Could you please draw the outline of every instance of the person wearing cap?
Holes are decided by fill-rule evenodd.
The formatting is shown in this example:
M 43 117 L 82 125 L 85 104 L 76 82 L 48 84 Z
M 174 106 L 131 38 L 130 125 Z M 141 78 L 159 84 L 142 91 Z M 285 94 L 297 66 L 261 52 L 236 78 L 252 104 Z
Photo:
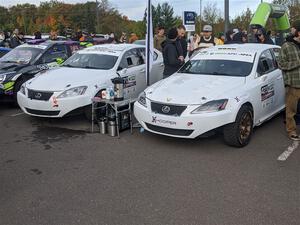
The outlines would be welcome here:
M 286 128 L 289 138 L 296 141 L 300 141 L 300 137 L 297 133 L 296 121 L 294 117 L 297 113 L 297 108 L 298 102 L 300 98 L 300 20 L 296 20 L 292 26 L 292 37 L 288 38 L 286 42 L 282 45 L 279 56 L 278 64 L 283 73 L 284 80 L 286 88 Z
M 163 52 L 164 70 L 163 74 L 163 78 L 166 78 L 178 71 L 179 69 L 183 64 L 183 62 L 178 51 L 177 46 L 178 31 L 177 28 L 171 28 L 168 33 L 167 38 L 162 44 Z
M 217 43 L 217 38 L 215 38 L 212 34 L 212 26 L 210 25 L 205 25 L 203 28 L 203 36 L 201 36 L 199 44 L 199 47 L 211 47 L 216 45 Z
M 256 35 L 257 37 L 257 42 L 261 44 L 269 44 L 274 45 L 274 43 L 270 37 L 267 33 L 265 29 L 264 28 L 260 28 L 260 30 L 259 28 Z

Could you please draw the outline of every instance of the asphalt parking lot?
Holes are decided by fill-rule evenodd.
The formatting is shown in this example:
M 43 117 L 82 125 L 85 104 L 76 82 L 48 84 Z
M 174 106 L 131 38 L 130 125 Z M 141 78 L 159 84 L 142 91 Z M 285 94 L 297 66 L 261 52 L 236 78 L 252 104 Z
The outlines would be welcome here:
M 221 135 L 193 140 L 184 140 L 158 136 L 145 132 L 141 134 L 137 128 L 132 135 L 127 131 L 123 132 L 120 139 L 89 132 L 90 124 L 81 117 L 77 117 L 55 120 L 33 118 L 23 114 L 16 108 L 0 103 L 0 128 L 1 132 L 0 151 L 0 225 L 7 225 L 128 225 L 244 225 L 298 225 L 300 220 L 300 150 L 286 137 L 282 116 L 278 116 L 255 130 L 251 144 L 241 150 L 224 145 Z M 284 161 L 279 161 L 278 157 L 286 150 L 291 148 L 295 151 Z

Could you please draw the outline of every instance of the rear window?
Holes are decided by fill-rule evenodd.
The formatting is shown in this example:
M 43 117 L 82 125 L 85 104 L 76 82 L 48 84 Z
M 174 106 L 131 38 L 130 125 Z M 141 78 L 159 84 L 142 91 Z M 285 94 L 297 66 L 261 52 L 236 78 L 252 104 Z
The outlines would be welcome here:
M 247 76 L 251 73 L 253 65 L 253 63 L 240 61 L 228 60 L 206 59 L 201 60 L 192 60 L 187 62 L 178 72 L 181 73 L 195 74 L 202 75 L 210 75 L 231 76 L 245 77 Z

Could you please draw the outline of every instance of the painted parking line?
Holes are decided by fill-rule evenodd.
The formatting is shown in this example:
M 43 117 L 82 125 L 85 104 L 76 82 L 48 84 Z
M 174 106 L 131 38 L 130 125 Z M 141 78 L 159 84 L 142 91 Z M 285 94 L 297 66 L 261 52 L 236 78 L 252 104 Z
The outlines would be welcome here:
M 12 117 L 20 116 L 21 115 L 26 114 L 23 112 L 19 113 L 10 115 Z
M 297 149 L 299 145 L 299 141 L 295 141 L 291 144 L 293 145 L 291 145 L 279 156 L 277 160 L 280 161 L 286 161 L 291 154 Z

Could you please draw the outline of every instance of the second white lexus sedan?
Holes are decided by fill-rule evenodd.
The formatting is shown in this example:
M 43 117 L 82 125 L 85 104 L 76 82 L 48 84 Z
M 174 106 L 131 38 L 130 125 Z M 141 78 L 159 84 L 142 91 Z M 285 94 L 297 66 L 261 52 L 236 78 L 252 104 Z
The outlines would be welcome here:
M 276 59 L 280 50 L 279 46 L 259 44 L 243 44 L 241 45 L 233 45 L 217 46 L 201 51 L 189 61 L 176 73 L 168 78 L 156 83 L 148 88 L 139 96 L 139 100 L 135 103 L 134 112 L 135 116 L 139 122 L 146 130 L 158 134 L 182 138 L 195 138 L 209 131 L 219 128 L 223 130 L 225 143 L 238 147 L 242 147 L 248 144 L 252 135 L 253 127 L 259 125 L 281 111 L 285 108 L 285 91 L 282 72 L 278 67 Z
M 108 44 L 110 45 L 93 46 L 83 50 L 79 51 L 67 60 L 61 67 L 40 73 L 34 78 L 23 84 L 18 94 L 18 104 L 25 113 L 33 116 L 44 117 L 60 117 L 81 112 L 85 112 L 89 119 L 91 115 L 90 107 L 92 98 L 99 95 L 102 90 L 113 85 L 110 79 L 120 76 L 126 80 L 125 97 L 136 98 L 146 88 L 145 65 L 145 47 L 139 45 L 127 44 Z M 150 78 L 150 83 L 154 83 L 162 79 L 164 66 L 162 55 L 159 51 L 155 50 L 154 55 L 154 60 Z

